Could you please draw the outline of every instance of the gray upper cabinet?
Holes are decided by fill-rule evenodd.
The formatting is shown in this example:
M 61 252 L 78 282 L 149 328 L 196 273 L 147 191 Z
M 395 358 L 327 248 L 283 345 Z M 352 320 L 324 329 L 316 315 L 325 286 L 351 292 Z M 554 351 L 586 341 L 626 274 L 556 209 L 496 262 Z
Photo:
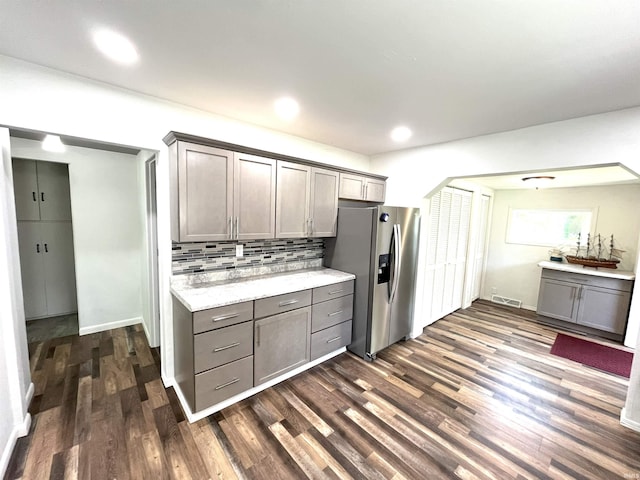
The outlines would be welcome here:
M 312 167 L 311 172 L 311 186 L 309 214 L 310 218 L 310 231 L 312 237 L 336 237 L 337 220 L 338 198 L 339 176 L 338 172 L 330 170 Z
M 232 152 L 216 148 L 183 142 L 176 142 L 172 147 L 172 189 L 178 190 L 172 192 L 172 240 L 183 242 L 226 240 L 231 239 L 233 210 L 233 181 L 234 157 Z
M 264 239 L 275 238 L 276 188 L 276 160 L 247 154 L 235 153 L 234 212 L 234 225 L 235 233 L 233 238 L 238 240 L 249 239 Z
M 276 224 L 276 238 L 325 237 L 335 236 L 336 232 L 337 207 L 338 199 L 338 172 L 289 162 L 278 161 Z
M 275 160 L 249 155 L 235 153 L 227 150 L 180 141 L 172 144 L 170 148 L 172 181 L 171 207 L 172 213 L 172 240 L 178 242 L 268 238 L 275 238 L 275 194 L 276 164 Z
M 340 182 L 339 197 L 344 199 L 359 200 L 382 203 L 385 199 L 385 181 L 380 179 L 354 174 L 340 173 Z
M 71 221 L 71 210 L 68 168 L 67 164 L 50 162 L 19 159 L 13 159 L 13 171 L 17 221 Z

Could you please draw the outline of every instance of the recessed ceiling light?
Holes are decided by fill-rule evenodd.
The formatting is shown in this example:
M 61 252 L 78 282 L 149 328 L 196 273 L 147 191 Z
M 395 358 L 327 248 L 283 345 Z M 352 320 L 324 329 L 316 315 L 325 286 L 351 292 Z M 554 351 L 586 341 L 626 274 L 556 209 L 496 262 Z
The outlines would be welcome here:
M 403 142 L 409 139 L 412 135 L 412 131 L 408 128 L 404 126 L 399 126 L 394 128 L 391 132 L 391 137 L 393 141 L 399 142 Z
M 132 42 L 124 36 L 111 30 L 102 29 L 94 32 L 93 37 L 96 46 L 105 56 L 119 63 L 129 65 L 137 62 L 139 58 L 138 52 Z
M 286 121 L 290 121 L 297 117 L 300 110 L 299 105 L 297 101 L 290 97 L 282 97 L 274 102 L 274 108 L 277 116 Z
M 66 149 L 65 145 L 62 142 L 59 136 L 55 135 L 51 135 L 47 134 L 42 142 L 42 149 L 46 151 L 61 153 L 65 151 Z

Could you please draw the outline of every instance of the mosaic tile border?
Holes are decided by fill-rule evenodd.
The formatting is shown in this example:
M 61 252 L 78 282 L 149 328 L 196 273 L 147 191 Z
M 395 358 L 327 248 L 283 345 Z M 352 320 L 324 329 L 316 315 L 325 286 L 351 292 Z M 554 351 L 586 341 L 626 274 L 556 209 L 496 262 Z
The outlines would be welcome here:
M 272 240 L 236 241 L 191 243 L 173 243 L 172 248 L 172 275 L 199 273 L 213 271 L 239 269 L 249 267 L 283 264 L 315 259 L 320 259 L 324 257 L 324 240 L 321 238 L 277 239 Z M 236 259 L 235 253 L 237 244 L 243 244 L 244 256 Z

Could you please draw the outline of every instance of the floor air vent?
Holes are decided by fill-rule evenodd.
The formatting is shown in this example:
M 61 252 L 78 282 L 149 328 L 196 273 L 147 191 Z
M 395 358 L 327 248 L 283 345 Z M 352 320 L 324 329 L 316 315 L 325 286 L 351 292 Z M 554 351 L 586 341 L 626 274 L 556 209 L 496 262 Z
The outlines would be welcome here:
M 492 295 L 491 300 L 494 303 L 520 308 L 522 303 L 521 300 L 518 300 L 505 297 L 497 295 Z

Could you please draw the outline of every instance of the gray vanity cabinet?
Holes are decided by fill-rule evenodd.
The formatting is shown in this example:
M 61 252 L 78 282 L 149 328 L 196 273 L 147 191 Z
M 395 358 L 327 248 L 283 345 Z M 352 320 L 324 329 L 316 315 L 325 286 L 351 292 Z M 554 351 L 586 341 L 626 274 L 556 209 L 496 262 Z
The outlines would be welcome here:
M 213 241 L 239 239 L 274 238 L 276 160 L 242 154 L 218 148 L 179 141 L 170 146 L 171 168 L 171 197 L 172 240 L 179 242 Z
M 633 280 L 628 280 L 561 271 L 543 268 L 542 272 L 537 309 L 538 314 L 620 335 L 624 334 L 629 310 Z
M 345 199 L 369 201 L 382 203 L 385 199 L 385 188 L 386 184 L 384 180 L 374 178 L 361 175 L 353 174 L 341 173 L 340 178 L 339 197 Z
M 276 223 L 276 238 L 329 237 L 336 235 L 338 196 L 338 172 L 289 162 L 278 161 Z

